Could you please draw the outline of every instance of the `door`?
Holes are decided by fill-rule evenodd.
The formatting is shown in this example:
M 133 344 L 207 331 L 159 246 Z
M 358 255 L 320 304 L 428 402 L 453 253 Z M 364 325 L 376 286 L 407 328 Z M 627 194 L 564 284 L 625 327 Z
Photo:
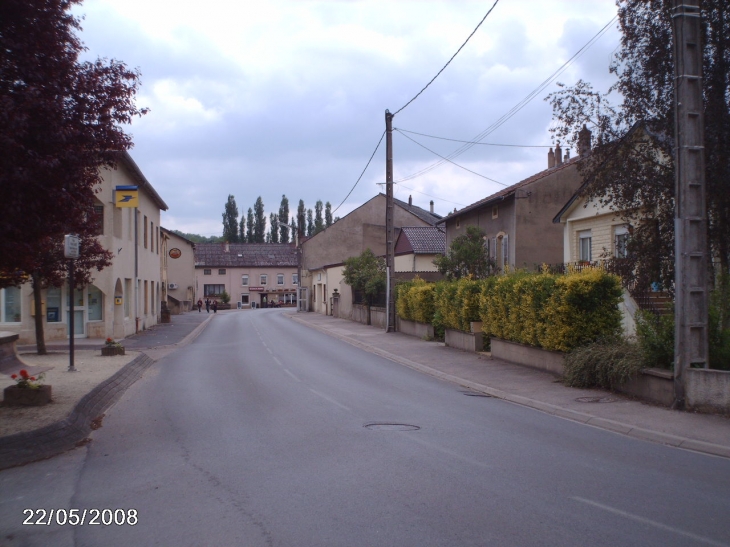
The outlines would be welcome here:
M 74 338 L 86 338 L 86 329 L 85 331 L 87 308 L 85 297 L 85 289 L 76 289 L 74 292 Z M 70 306 L 69 295 L 70 291 L 66 290 L 66 308 L 67 330 L 67 335 L 69 335 L 70 329 Z

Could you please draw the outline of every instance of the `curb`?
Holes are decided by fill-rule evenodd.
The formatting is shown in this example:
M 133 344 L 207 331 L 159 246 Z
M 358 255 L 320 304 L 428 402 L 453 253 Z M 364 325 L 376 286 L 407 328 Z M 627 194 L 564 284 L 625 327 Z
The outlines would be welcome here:
M 114 404 L 129 387 L 139 379 L 156 360 L 142 352 L 137 357 L 109 378 L 101 383 L 83 397 L 66 418 L 38 429 L 0 437 L 0 470 L 18 466 L 52 457 L 81 445 L 88 437 L 89 433 L 93 430 L 92 423 Z M 198 337 L 213 317 L 212 316 L 201 323 L 178 343 L 148 349 L 172 351 L 186 346 Z
M 292 320 L 300 324 L 316 330 L 354 346 L 394 362 L 445 381 L 507 401 L 547 413 L 557 417 L 581 423 L 634 438 L 730 459 L 730 447 L 654 431 L 564 408 L 525 397 L 511 394 L 507 392 L 451 375 L 353 339 L 347 336 L 299 319 L 295 315 L 291 315 Z
M 79 401 L 67 418 L 35 430 L 15 434 L 0 438 L 0 470 L 46 459 L 72 449 L 87 438 L 88 434 L 93 430 L 92 421 L 99 417 L 118 400 L 125 390 L 140 378 L 146 370 L 155 362 L 145 354 L 141 354 L 87 394 Z

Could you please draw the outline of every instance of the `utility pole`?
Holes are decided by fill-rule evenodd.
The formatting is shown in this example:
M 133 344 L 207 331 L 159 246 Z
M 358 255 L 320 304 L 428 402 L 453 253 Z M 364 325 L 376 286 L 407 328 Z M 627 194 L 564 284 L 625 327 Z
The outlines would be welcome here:
M 676 171 L 675 218 L 675 350 L 674 378 L 675 400 L 672 408 L 682 409 L 685 405 L 686 372 L 689 367 L 708 367 L 708 268 L 707 223 L 705 177 L 703 104 L 702 79 L 701 15 L 697 0 L 675 0 L 672 14 L 675 70 L 675 167 Z
M 386 109 L 385 113 L 386 133 L 386 257 L 387 279 L 387 311 L 386 315 L 387 319 L 386 332 L 394 332 L 395 318 L 395 302 L 393 290 L 394 254 L 394 206 L 393 183 L 393 160 L 392 137 L 392 120 L 394 116 Z

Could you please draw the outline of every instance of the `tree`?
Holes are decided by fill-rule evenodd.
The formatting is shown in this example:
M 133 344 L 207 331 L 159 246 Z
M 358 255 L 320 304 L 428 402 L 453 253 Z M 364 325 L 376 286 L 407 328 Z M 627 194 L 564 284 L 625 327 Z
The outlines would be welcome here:
M 306 236 L 310 236 L 314 235 L 314 228 L 313 213 L 311 208 L 307 210 L 307 219 Z
M 239 240 L 242 244 L 247 242 L 246 231 L 246 217 L 242 214 L 239 227 Z
M 259 196 L 256 201 L 254 207 L 254 243 L 264 243 L 266 230 L 266 220 L 263 201 L 261 197 Z
M 488 255 L 484 242 L 485 233 L 479 228 L 475 226 L 468 226 L 465 234 L 453 239 L 446 255 L 435 259 L 434 263 L 442 274 L 446 275 L 447 279 L 457 279 L 468 276 L 478 279 L 486 277 L 492 274 L 494 270 L 494 264 Z
M 325 227 L 329 227 L 333 224 L 333 220 L 331 207 L 331 203 L 328 201 L 325 205 Z
M 385 291 L 386 283 L 386 267 L 384 258 L 375 256 L 371 249 L 367 248 L 360 256 L 355 257 L 351 257 L 345 260 L 345 265 L 343 271 L 343 276 L 345 281 L 353 290 L 362 292 L 364 298 L 367 306 L 367 324 L 371 325 L 371 306 L 373 301 Z
M 114 59 L 79 62 L 78 56 L 85 49 L 75 32 L 80 30 L 79 20 L 70 13 L 70 8 L 80 0 L 4 0 L 0 5 L 0 167 L 0 287 L 15 285 L 31 278 L 34 288 L 38 353 L 45 353 L 42 326 L 41 288 L 60 285 L 65 276 L 65 262 L 61 248 L 64 234 L 77 232 L 81 238 L 81 256 L 76 265 L 81 282 L 87 282 L 90 269 L 107 267 L 110 255 L 94 241 L 94 189 L 101 181 L 101 169 L 115 167 L 120 153 L 132 147 L 131 137 L 123 132 L 122 126 L 147 111 L 136 107 L 134 101 L 139 83 L 139 72 Z
M 247 214 L 247 222 L 246 220 L 247 228 L 247 243 L 255 243 L 255 235 L 254 230 L 255 222 L 253 210 L 252 208 L 249 208 Z
M 306 216 L 305 206 L 304 202 L 300 198 L 297 210 L 297 228 L 299 235 L 300 241 L 306 234 L 306 221 L 305 214 Z
M 238 209 L 233 195 L 229 195 L 222 215 L 223 223 L 223 239 L 228 242 L 233 243 L 239 243 Z
M 672 0 L 619 0 L 619 23 L 622 33 L 621 45 L 609 69 L 618 79 L 607 94 L 596 93 L 588 83 L 580 81 L 574 86 L 549 95 L 557 125 L 553 128 L 555 136 L 575 143 L 578 132 L 585 123 L 598 139 L 589 161 L 581 162 L 580 170 L 586 181 L 582 195 L 621 212 L 641 212 L 647 219 L 635 227 L 629 242 L 629 251 L 636 261 L 638 277 L 646 283 L 661 280 L 665 288 L 672 290 L 674 277 L 674 117 L 673 94 L 674 70 L 672 54 Z M 717 258 L 720 271 L 727 272 L 730 259 L 730 111 L 730 81 L 727 77 L 730 66 L 730 22 L 724 0 L 705 0 L 701 3 L 703 31 L 703 71 L 707 197 L 710 253 Z M 651 138 L 651 146 L 638 146 L 634 135 L 639 124 Z M 623 100 L 618 107 L 610 106 L 609 95 L 617 90 Z
M 321 200 L 318 200 L 315 205 L 314 228 L 313 234 L 321 232 L 324 228 L 323 213 L 323 204 Z
M 289 222 L 289 205 L 287 197 L 283 194 L 280 206 L 278 217 L 280 229 L 280 239 L 281 243 L 289 243 L 290 239 Z
M 268 239 L 269 243 L 279 243 L 279 230 L 280 226 L 278 214 L 274 213 L 270 213 L 270 229 Z

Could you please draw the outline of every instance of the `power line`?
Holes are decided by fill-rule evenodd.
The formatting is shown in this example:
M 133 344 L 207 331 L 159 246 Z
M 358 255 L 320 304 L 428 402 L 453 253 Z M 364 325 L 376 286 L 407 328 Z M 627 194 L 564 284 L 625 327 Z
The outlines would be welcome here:
M 465 207 L 466 205 L 461 203 L 448 200 L 422 192 L 410 187 L 406 186 L 402 184 L 399 184 L 396 186 L 404 188 L 423 195 L 441 201 L 453 204 L 453 205 L 457 205 L 461 207 Z
M 344 203 L 354 190 L 355 188 L 362 178 L 370 164 L 378 149 L 384 137 L 386 132 L 384 130 L 379 141 L 365 167 L 350 191 L 345 197 L 341 203 L 332 211 L 333 215 Z
M 458 49 L 445 65 L 438 72 L 412 99 L 394 113 L 393 116 L 397 115 L 401 111 L 409 105 L 425 91 L 446 68 L 468 42 L 496 6 L 499 0 L 495 0 L 493 5 L 472 32 L 466 40 Z
M 551 145 L 527 145 L 509 144 L 491 143 L 472 141 L 467 141 L 448 138 L 425 134 L 399 128 L 393 128 L 402 133 L 408 133 L 431 138 L 455 142 L 477 145 L 508 147 L 531 148 L 551 148 Z
M 448 161 L 462 154 L 472 148 L 478 142 L 497 129 L 518 112 L 551 83 L 560 76 L 563 72 L 601 37 L 606 33 L 611 24 L 617 20 L 618 16 L 615 16 L 602 28 L 566 62 L 536 88 L 501 117 L 479 134 L 465 144 L 437 162 L 396 182 L 400 182 L 414 179 L 426 173 Z
M 460 165 L 454 162 L 450 159 L 441 155 L 418 142 L 399 130 L 395 129 L 398 131 L 405 137 L 428 151 L 448 162 L 460 168 L 485 179 L 496 183 L 506 187 L 510 185 L 506 184 L 485 176 L 478 173 Z

